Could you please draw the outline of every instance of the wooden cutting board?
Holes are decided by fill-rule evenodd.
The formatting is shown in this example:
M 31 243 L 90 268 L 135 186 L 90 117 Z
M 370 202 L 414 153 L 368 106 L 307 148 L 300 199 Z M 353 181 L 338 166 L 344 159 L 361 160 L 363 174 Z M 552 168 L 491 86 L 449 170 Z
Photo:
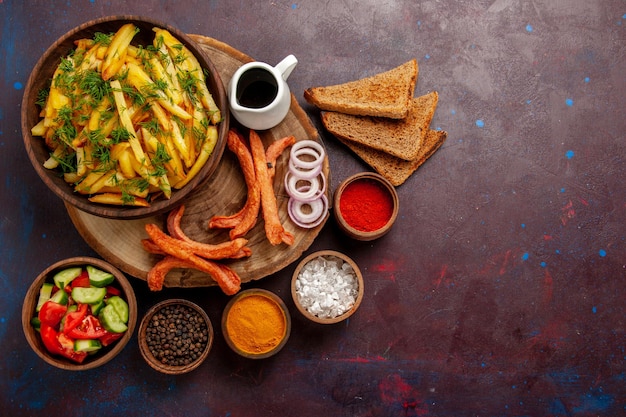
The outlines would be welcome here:
M 135 220 L 116 220 L 104 218 L 85 213 L 66 204 L 68 213 L 77 230 L 88 244 L 103 258 L 131 276 L 145 280 L 150 269 L 162 257 L 148 254 L 142 247 L 140 239 L 147 238 L 144 226 L 148 223 L 154 223 L 165 229 L 166 214 Z M 324 225 L 328 217 L 315 229 L 301 229 L 290 221 L 287 211 L 288 198 L 282 180 L 287 171 L 288 149 L 277 161 L 274 189 L 277 197 L 281 221 L 285 228 L 295 236 L 295 243 L 290 246 L 283 244 L 273 247 L 266 239 L 261 215 L 256 225 L 246 236 L 252 254 L 249 258 L 222 261 L 238 273 L 244 283 L 263 278 L 280 270 L 297 260 L 312 243 Z M 217 170 L 204 186 L 185 201 L 185 213 L 182 220 L 183 231 L 192 239 L 209 243 L 218 243 L 228 240 L 228 230 L 207 229 L 208 220 L 215 215 L 227 215 L 238 211 L 245 202 L 247 191 L 243 176 L 236 157 L 227 149 Z M 298 141 L 308 139 L 320 141 L 317 131 L 293 95 L 290 111 L 283 122 L 271 130 L 258 132 L 266 147 L 272 142 L 285 136 L 294 135 Z M 238 67 L 253 59 L 228 45 L 214 39 L 198 35 L 190 35 L 207 54 L 217 68 L 225 87 Z M 164 283 L 164 287 L 203 287 L 217 285 L 209 275 L 192 269 L 175 269 L 169 273 Z M 329 163 L 326 157 L 323 169 L 329 179 Z

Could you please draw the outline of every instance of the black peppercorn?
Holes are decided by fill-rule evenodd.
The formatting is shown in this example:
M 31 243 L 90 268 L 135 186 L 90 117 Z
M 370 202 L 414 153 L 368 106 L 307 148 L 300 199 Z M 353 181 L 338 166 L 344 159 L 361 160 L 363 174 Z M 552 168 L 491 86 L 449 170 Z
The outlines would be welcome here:
M 146 343 L 153 356 L 161 363 L 172 366 L 182 366 L 190 364 L 197 359 L 207 346 L 208 338 L 208 330 L 207 325 L 202 316 L 196 311 L 184 305 L 167 305 L 155 313 L 146 330 Z

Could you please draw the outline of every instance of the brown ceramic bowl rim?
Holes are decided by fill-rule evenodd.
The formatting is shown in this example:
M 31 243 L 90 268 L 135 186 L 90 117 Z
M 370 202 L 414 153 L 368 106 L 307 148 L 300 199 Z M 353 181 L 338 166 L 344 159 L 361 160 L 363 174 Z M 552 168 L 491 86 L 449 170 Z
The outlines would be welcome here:
M 185 299 L 179 298 L 174 298 L 161 301 L 154 305 L 149 309 L 141 320 L 138 332 L 138 341 L 141 354 L 147 364 L 155 370 L 167 374 L 174 375 L 187 373 L 199 367 L 206 359 L 211 350 L 214 338 L 214 330 L 210 319 L 205 310 L 195 303 Z M 153 355 L 148 347 L 146 340 L 146 332 L 149 321 L 155 313 L 165 307 L 172 305 L 183 305 L 192 309 L 201 315 L 207 325 L 208 336 L 208 340 L 204 350 L 200 356 L 193 362 L 189 364 L 180 366 L 165 365 L 159 362 Z
M 128 280 L 122 272 L 107 262 L 97 258 L 87 257 L 73 257 L 55 262 L 40 273 L 30 286 L 25 296 L 22 311 L 22 325 L 25 336 L 29 344 L 35 353 L 48 364 L 64 370 L 81 371 L 96 368 L 108 362 L 123 350 L 133 335 L 137 319 L 137 305 L 134 291 Z M 102 349 L 107 349 L 106 353 L 98 352 L 93 357 L 89 357 L 81 364 L 75 363 L 67 359 L 48 353 L 39 334 L 33 327 L 31 322 L 37 302 L 39 291 L 44 282 L 52 282 L 52 274 L 68 267 L 92 265 L 100 269 L 110 272 L 115 276 L 116 282 L 123 292 L 123 296 L 129 306 L 129 319 L 127 325 L 128 329 L 124 335 L 112 345 Z M 33 297 L 29 300 L 29 295 Z
M 350 236 L 363 241 L 368 241 L 376 239 L 386 234 L 391 229 L 397 218 L 399 210 L 399 199 L 396 189 L 388 180 L 378 173 L 372 172 L 361 172 L 350 176 L 341 182 L 339 186 L 335 190 L 333 206 L 335 217 L 339 224 Z M 372 231 L 363 231 L 356 229 L 349 224 L 342 216 L 339 203 L 342 194 L 346 187 L 352 183 L 361 180 L 370 180 L 378 182 L 387 190 L 393 202 L 393 211 L 391 216 L 385 225 L 379 229 Z
M 36 172 L 51 190 L 66 203 L 90 214 L 105 218 L 126 219 L 137 219 L 159 214 L 167 211 L 191 195 L 194 190 L 202 186 L 215 171 L 224 152 L 227 132 L 229 128 L 230 116 L 225 89 L 220 76 L 212 61 L 197 43 L 182 31 L 159 20 L 137 15 L 114 15 L 91 20 L 71 29 L 60 37 L 45 51 L 33 68 L 25 87 L 21 107 L 21 126 L 23 141 L 30 160 Z M 86 196 L 75 194 L 70 185 L 61 183 L 62 180 L 56 178 L 59 174 L 54 170 L 46 169 L 43 165 L 44 160 L 40 160 L 39 144 L 35 145 L 34 142 L 39 141 L 43 144 L 43 139 L 32 135 L 31 129 L 39 118 L 31 119 L 29 108 L 33 108 L 38 92 L 39 81 L 37 77 L 44 67 L 50 66 L 52 61 L 55 68 L 60 60 L 54 58 L 57 50 L 68 42 L 83 37 L 81 33 L 95 27 L 106 24 L 114 25 L 119 22 L 120 26 L 128 21 L 166 29 L 186 46 L 196 57 L 200 57 L 201 65 L 209 72 L 218 91 L 211 91 L 222 112 L 222 120 L 218 126 L 218 141 L 209 159 L 198 174 L 187 184 L 179 190 L 174 190 L 170 199 L 161 198 L 151 202 L 151 207 L 112 206 L 88 202 Z M 66 47 L 59 56 L 65 56 L 74 48 Z M 207 78 L 207 84 L 211 83 Z
M 251 288 L 246 290 L 241 291 L 232 298 L 227 304 L 222 315 L 221 325 L 224 338 L 228 346 L 236 353 L 243 357 L 251 359 L 264 359 L 275 355 L 285 346 L 290 336 L 291 330 L 291 316 L 284 302 L 278 295 L 271 291 L 259 288 Z M 226 321 L 231 308 L 241 299 L 252 295 L 260 295 L 265 297 L 276 303 L 281 310 L 285 321 L 285 333 L 283 338 L 279 344 L 271 350 L 266 352 L 257 354 L 244 351 L 238 348 L 230 338 L 226 324 Z
M 346 255 L 340 252 L 332 250 L 321 250 L 310 254 L 301 260 L 296 267 L 292 276 L 291 285 L 291 292 L 293 301 L 298 311 L 309 320 L 321 324 L 333 324 L 341 322 L 353 315 L 360 306 L 364 295 L 364 282 L 361 270 L 353 259 Z M 333 318 L 322 318 L 314 315 L 301 305 L 297 297 L 296 282 L 302 269 L 306 264 L 320 256 L 323 257 L 337 257 L 350 264 L 355 272 L 357 281 L 359 286 L 356 300 L 352 308 L 343 314 Z

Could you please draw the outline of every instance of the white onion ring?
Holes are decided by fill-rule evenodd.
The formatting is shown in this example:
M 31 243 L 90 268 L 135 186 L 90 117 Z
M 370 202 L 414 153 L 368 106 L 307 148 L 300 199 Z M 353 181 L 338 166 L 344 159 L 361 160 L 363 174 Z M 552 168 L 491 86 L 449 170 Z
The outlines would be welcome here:
M 313 228 L 319 225 L 323 221 L 326 216 L 328 208 L 328 201 L 324 193 L 319 198 L 309 202 L 305 202 L 294 199 L 293 197 L 288 200 L 288 213 L 292 221 L 297 225 L 303 228 Z M 303 213 L 301 208 L 305 205 L 309 205 L 311 208 L 311 213 Z
M 321 195 L 325 193 L 327 184 L 325 175 L 321 172 L 317 177 L 309 178 L 303 178 L 288 172 L 285 177 L 285 187 L 286 191 L 291 197 L 304 202 L 308 202 L 317 199 Z M 302 185 L 298 186 L 298 181 L 303 181 L 308 183 L 308 185 Z M 321 178 L 321 186 L 320 184 L 320 180 L 317 178 Z
M 302 201 L 313 200 L 315 196 L 320 188 L 319 180 L 316 177 L 308 179 L 304 179 L 294 175 L 288 173 L 285 178 L 285 185 L 287 193 L 292 197 Z M 303 187 L 298 187 L 297 185 L 298 181 L 305 181 L 310 185 Z
M 294 166 L 306 169 L 311 169 L 318 165 L 321 165 L 325 156 L 324 148 L 318 142 L 310 140 L 303 140 L 301 141 L 297 141 L 292 147 L 290 153 L 290 160 L 294 160 Z M 299 158 L 301 154 L 312 156 L 316 158 L 314 161 L 304 161 Z
M 304 169 L 294 164 L 293 159 L 290 158 L 288 164 L 289 170 L 292 174 L 297 176 L 303 179 L 308 179 L 318 176 L 322 169 L 322 164 L 317 165 L 311 169 Z

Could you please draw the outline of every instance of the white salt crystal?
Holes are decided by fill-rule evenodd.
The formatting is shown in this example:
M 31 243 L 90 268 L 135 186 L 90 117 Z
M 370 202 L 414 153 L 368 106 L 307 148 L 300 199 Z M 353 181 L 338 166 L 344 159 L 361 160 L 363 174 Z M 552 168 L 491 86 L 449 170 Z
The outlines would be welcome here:
M 298 300 L 303 307 L 312 314 L 322 318 L 334 318 L 350 310 L 355 303 L 358 292 L 358 283 L 355 272 L 350 264 L 336 257 L 324 257 L 320 256 L 307 263 L 302 269 L 296 281 L 295 287 Z

